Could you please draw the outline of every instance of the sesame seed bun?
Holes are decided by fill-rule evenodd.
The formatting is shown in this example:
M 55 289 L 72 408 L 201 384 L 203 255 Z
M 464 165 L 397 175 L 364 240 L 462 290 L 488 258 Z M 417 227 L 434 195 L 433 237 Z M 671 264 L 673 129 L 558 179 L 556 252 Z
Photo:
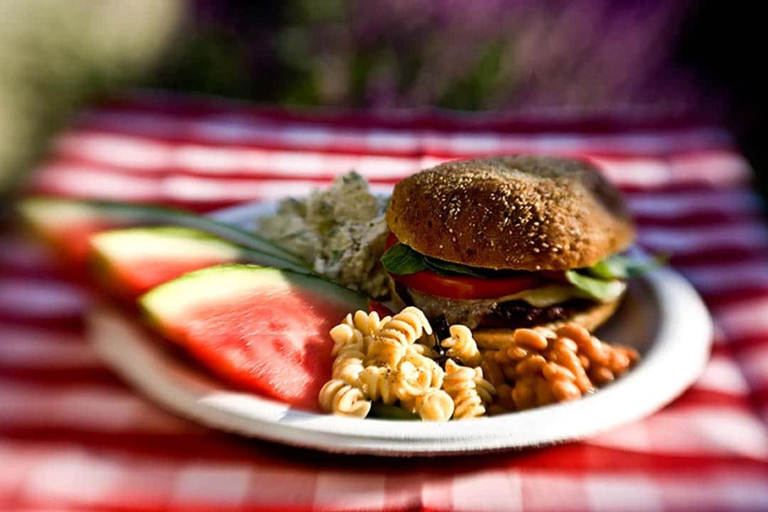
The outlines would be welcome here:
M 387 224 L 400 241 L 427 256 L 476 267 L 535 271 L 544 270 L 563 270 L 590 266 L 611 254 L 626 248 L 634 238 L 634 229 L 619 192 L 592 166 L 586 162 L 549 157 L 521 155 L 450 162 L 415 174 L 397 183 L 386 214 Z

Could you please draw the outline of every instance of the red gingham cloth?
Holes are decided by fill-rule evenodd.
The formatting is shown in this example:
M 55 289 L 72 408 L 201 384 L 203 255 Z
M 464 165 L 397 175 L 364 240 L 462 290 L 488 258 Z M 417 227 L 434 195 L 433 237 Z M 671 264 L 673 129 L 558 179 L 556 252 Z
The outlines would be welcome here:
M 722 129 L 698 122 L 649 121 L 633 111 L 592 119 L 501 118 L 483 114 L 426 114 L 410 112 L 355 114 L 321 111 L 299 113 L 144 93 L 85 112 L 57 141 L 32 184 L 34 192 L 172 204 L 205 211 L 246 200 L 303 194 L 354 167 L 383 192 L 404 175 L 449 159 L 502 153 L 541 152 L 592 157 L 624 191 L 640 227 L 639 242 L 652 251 L 673 254 L 672 263 L 695 284 L 712 311 L 716 325 L 715 349 L 705 373 L 685 395 L 655 415 L 582 442 L 519 452 L 433 459 L 391 459 L 330 455 L 244 439 L 205 429 L 161 411 L 120 382 L 96 358 L 82 336 L 82 318 L 89 297 L 55 273 L 50 261 L 34 246 L 8 234 L 0 242 L 0 510 L 384 510 L 471 511 L 768 510 L 768 230 L 761 220 L 761 204 L 749 186 L 751 170 Z

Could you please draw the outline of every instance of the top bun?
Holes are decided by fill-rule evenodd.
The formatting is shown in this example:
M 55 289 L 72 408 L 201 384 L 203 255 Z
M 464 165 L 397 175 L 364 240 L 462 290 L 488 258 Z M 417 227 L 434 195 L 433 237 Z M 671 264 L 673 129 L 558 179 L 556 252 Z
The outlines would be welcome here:
M 545 270 L 563 270 L 590 266 L 611 254 L 626 248 L 633 241 L 634 229 L 619 192 L 591 165 L 583 161 L 537 156 L 520 155 L 449 162 L 411 176 L 397 183 L 386 214 L 387 223 L 399 240 L 424 255 L 447 261 L 477 267 L 534 271 Z

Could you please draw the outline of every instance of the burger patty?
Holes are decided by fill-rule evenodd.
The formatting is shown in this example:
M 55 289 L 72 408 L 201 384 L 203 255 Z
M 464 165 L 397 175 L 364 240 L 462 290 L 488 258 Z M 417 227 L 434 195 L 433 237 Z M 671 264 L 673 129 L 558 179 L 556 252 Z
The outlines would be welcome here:
M 406 305 L 413 305 L 422 310 L 428 318 L 432 319 L 444 315 L 448 324 L 462 324 L 472 329 L 479 327 L 529 327 L 567 319 L 594 306 L 597 302 L 587 299 L 574 299 L 544 308 L 535 307 L 522 300 L 499 302 L 491 300 L 460 300 L 433 296 L 409 289 L 400 283 L 395 283 L 395 292 Z
M 575 299 L 544 308 L 538 308 L 520 300 L 498 303 L 493 311 L 479 319 L 479 324 L 488 327 L 507 327 L 512 325 L 516 327 L 529 327 L 564 320 L 573 316 L 594 306 L 596 302 L 586 299 Z

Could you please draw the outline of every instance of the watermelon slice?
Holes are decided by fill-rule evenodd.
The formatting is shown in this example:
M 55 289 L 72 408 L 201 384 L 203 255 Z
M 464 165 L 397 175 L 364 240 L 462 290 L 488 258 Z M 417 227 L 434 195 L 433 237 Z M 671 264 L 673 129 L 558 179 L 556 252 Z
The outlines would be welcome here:
M 168 339 L 179 344 L 214 373 L 236 385 L 299 407 L 316 410 L 319 390 L 330 377 L 332 361 L 331 350 L 333 344 L 328 333 L 348 312 L 366 308 L 366 299 L 352 291 L 316 277 L 250 265 L 232 264 L 212 267 L 196 271 L 159 286 L 143 296 L 139 301 L 152 325 Z
M 19 210 L 22 219 L 36 235 L 61 256 L 65 265 L 75 270 L 84 270 L 90 251 L 89 236 L 104 230 L 126 225 L 125 219 L 106 216 L 86 203 L 71 200 L 44 198 L 30 198 L 20 203 Z
M 93 249 L 99 281 L 122 297 L 133 299 L 154 287 L 178 277 L 188 272 L 219 264 L 231 262 L 250 262 L 268 266 L 285 267 L 299 271 L 308 271 L 305 267 L 297 267 L 271 255 L 245 249 L 198 230 L 173 226 L 153 226 L 107 231 L 92 236 L 90 240 Z

